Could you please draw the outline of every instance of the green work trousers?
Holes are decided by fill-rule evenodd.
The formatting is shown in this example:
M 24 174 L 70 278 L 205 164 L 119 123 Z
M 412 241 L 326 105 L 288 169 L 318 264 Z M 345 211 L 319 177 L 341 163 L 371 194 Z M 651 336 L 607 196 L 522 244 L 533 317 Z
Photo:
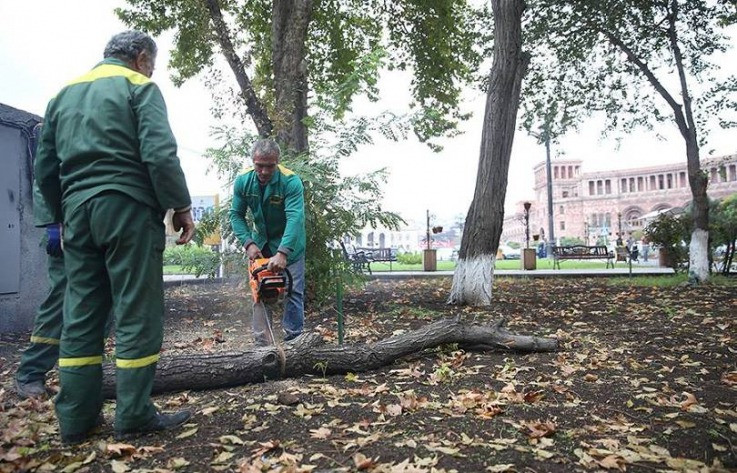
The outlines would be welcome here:
M 64 294 L 66 286 L 66 280 L 63 257 L 48 256 L 47 260 L 49 289 L 47 296 L 40 306 L 36 316 L 30 344 L 21 357 L 21 362 L 16 375 L 17 382 L 24 384 L 39 381 L 44 382 L 47 372 L 51 370 L 57 362 L 59 354 L 59 344 L 62 327 Z
M 102 405 L 102 373 L 103 333 L 106 319 L 111 309 L 116 319 L 116 412 L 115 429 L 120 430 L 134 429 L 150 421 L 155 411 L 150 395 L 163 336 L 163 252 L 165 241 L 163 215 L 123 193 L 108 191 L 93 197 L 65 215 L 65 267 L 68 280 L 64 310 L 64 324 L 61 337 L 59 365 L 61 388 L 56 400 L 56 410 L 62 436 L 85 433 L 94 427 Z

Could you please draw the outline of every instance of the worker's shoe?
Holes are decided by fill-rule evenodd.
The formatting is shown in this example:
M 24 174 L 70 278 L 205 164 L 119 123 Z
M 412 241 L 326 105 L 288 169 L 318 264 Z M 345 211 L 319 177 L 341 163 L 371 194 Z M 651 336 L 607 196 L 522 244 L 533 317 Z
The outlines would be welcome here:
M 133 438 L 150 433 L 155 432 L 173 429 L 182 425 L 191 417 L 191 411 L 183 410 L 171 414 L 161 413 L 157 412 L 151 420 L 144 425 L 134 428 L 119 430 L 115 429 L 115 440 L 124 440 Z
M 30 398 L 37 399 L 45 397 L 47 394 L 43 380 L 40 380 L 23 383 L 16 378 L 15 381 L 15 389 L 18 396 L 23 399 L 28 399 Z
M 77 433 L 71 434 L 62 434 L 61 437 L 62 443 L 67 446 L 77 445 L 84 442 L 86 440 L 92 435 L 97 432 L 104 423 L 104 416 L 100 412 L 94 426 L 88 430 L 84 432 Z

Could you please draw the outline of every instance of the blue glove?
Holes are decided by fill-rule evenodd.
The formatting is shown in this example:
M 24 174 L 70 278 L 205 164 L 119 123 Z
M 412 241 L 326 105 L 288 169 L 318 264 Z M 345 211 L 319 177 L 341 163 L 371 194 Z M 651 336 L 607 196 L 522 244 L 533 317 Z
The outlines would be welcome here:
M 47 242 L 46 251 L 48 255 L 56 257 L 61 257 L 63 253 L 61 243 L 61 224 L 57 223 L 47 225 L 46 229 L 47 233 Z

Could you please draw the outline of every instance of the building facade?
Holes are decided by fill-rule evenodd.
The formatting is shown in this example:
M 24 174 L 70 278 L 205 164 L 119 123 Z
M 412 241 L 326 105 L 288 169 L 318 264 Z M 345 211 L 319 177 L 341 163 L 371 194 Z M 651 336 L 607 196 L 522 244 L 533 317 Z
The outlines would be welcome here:
M 620 233 L 624 236 L 641 229 L 648 216 L 667 209 L 681 210 L 692 200 L 686 163 L 588 173 L 583 172 L 581 160 L 554 160 L 552 166 L 553 221 L 556 241 L 563 237 L 579 238 L 591 245 L 600 239 L 616 239 Z M 720 199 L 737 192 L 737 153 L 716 158 L 702 159 L 701 166 L 709 175 L 708 194 L 711 199 Z M 535 199 L 530 210 L 530 233 L 545 235 L 548 231 L 547 179 L 545 161 L 533 167 Z M 504 241 L 520 241 L 520 233 L 524 234 L 524 228 L 520 228 L 523 213 L 521 202 L 518 211 L 505 220 Z

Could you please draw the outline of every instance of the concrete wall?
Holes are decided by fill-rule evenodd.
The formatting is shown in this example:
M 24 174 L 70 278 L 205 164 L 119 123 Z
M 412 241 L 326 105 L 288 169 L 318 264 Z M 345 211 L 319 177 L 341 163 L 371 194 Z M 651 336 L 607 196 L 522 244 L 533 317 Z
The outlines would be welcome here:
M 20 190 L 17 195 L 9 189 L 0 189 L 0 199 L 5 199 L 17 209 L 20 235 L 0 232 L 0 239 L 20 238 L 20 259 L 13 261 L 0 261 L 1 272 L 11 279 L 18 277 L 17 292 L 7 292 L 0 294 L 0 333 L 26 331 L 32 328 L 37 309 L 48 291 L 45 249 L 40 246 L 43 230 L 33 227 L 32 179 L 32 161 L 30 153 L 33 146 L 31 135 L 33 126 L 40 121 L 39 117 L 0 104 L 0 173 L 8 175 L 10 180 L 17 179 L 18 185 L 4 186 Z M 17 246 L 19 241 L 0 241 L 0 245 Z

